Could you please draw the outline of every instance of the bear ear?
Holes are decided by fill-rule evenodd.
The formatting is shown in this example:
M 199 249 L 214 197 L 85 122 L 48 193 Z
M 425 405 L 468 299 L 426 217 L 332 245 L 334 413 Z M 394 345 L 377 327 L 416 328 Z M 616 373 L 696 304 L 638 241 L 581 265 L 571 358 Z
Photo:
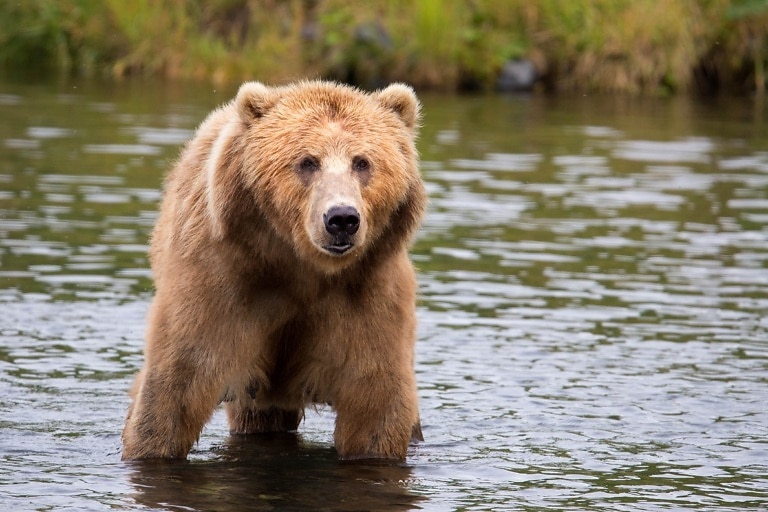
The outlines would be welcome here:
M 414 91 L 410 86 L 400 83 L 394 83 L 382 90 L 374 93 L 374 97 L 385 107 L 395 112 L 409 129 L 414 130 L 418 127 L 418 123 L 420 118 L 420 105 Z
M 244 122 L 250 123 L 264 116 L 277 102 L 279 97 L 277 91 L 266 86 L 259 82 L 245 82 L 239 89 L 235 101 L 238 113 Z

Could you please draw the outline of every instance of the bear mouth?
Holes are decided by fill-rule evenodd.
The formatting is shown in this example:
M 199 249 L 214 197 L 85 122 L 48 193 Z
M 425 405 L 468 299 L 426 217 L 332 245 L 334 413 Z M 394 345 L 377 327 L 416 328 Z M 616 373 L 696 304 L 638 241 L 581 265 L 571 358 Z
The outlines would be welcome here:
M 349 243 L 335 243 L 331 245 L 327 245 L 323 247 L 326 251 L 334 255 L 342 255 L 350 250 L 355 244 Z

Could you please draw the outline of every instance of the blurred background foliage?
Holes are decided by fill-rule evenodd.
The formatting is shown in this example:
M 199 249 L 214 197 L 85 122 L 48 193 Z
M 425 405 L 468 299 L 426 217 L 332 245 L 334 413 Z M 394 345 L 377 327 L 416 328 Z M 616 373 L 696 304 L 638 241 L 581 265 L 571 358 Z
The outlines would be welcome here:
M 0 69 L 4 74 L 51 73 L 109 76 L 119 78 L 141 75 L 209 81 L 217 85 L 254 78 L 273 84 L 303 77 L 331 78 L 370 88 L 395 80 L 406 81 L 421 89 L 449 91 L 494 89 L 506 63 L 523 61 L 532 64 L 538 78 L 536 87 L 552 91 L 612 92 L 661 94 L 698 91 L 762 92 L 766 85 L 765 67 L 768 56 L 768 0 L 374 0 L 366 2 L 347 0 L 0 0 Z

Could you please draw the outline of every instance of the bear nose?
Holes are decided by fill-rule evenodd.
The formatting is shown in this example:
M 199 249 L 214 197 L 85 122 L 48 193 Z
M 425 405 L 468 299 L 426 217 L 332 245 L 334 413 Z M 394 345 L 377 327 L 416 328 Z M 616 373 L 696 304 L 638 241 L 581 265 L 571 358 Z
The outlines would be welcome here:
M 323 216 L 326 230 L 332 235 L 346 234 L 347 235 L 353 235 L 358 231 L 360 224 L 360 217 L 358 212 L 353 206 L 332 206 Z

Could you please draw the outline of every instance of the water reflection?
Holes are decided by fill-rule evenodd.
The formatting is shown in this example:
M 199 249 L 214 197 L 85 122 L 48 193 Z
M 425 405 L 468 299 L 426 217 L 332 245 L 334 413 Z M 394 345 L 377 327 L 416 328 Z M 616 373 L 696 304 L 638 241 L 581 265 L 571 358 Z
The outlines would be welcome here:
M 404 465 L 360 463 L 340 463 L 334 450 L 326 446 L 315 446 L 303 443 L 299 435 L 285 435 L 229 437 L 224 444 L 213 449 L 207 460 L 179 463 L 131 463 L 131 481 L 137 491 L 135 497 L 138 503 L 154 508 L 231 511 L 252 510 L 280 510 L 401 511 L 418 509 L 418 503 L 425 500 L 408 489 L 412 469 Z
M 23 509 L 32 498 L 36 507 L 102 510 L 319 509 L 337 510 L 426 509 L 741 510 L 768 502 L 768 387 L 768 151 L 765 114 L 746 101 L 722 100 L 582 98 L 424 98 L 426 122 L 419 144 L 432 205 L 412 256 L 420 271 L 418 371 L 425 442 L 410 449 L 407 467 L 338 464 L 332 448 L 333 417 L 328 411 L 310 412 L 299 437 L 231 439 L 218 412 L 186 464 L 120 464 L 119 441 L 131 377 L 140 365 L 144 316 L 152 288 L 145 251 L 164 173 L 182 143 L 209 110 L 233 92 L 110 84 L 65 91 L 54 87 L 0 87 L 0 271 L 0 508 Z

